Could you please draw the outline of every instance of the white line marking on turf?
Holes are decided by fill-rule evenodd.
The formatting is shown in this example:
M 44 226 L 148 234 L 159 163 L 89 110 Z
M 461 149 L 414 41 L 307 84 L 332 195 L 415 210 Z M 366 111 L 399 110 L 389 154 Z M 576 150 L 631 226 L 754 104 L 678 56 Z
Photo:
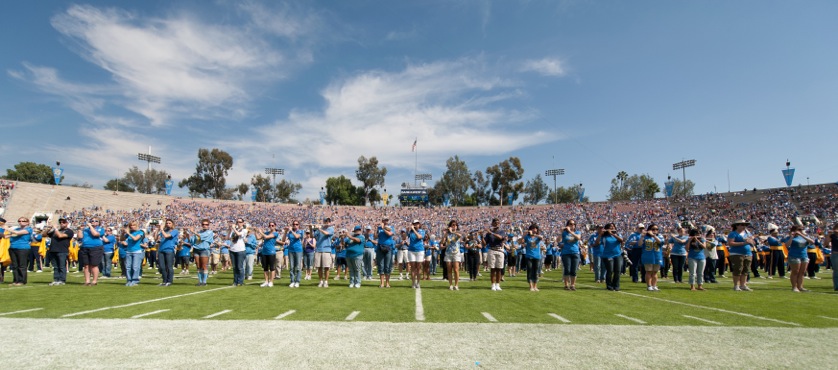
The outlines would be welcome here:
M 295 313 L 297 311 L 295 310 L 290 310 L 286 312 L 282 314 L 281 314 L 275 318 L 275 320 L 279 320 L 284 318 Z
M 498 322 L 498 320 L 496 319 L 490 314 L 486 312 L 481 312 L 481 313 L 488 321 L 493 322 Z
M 153 315 L 164 312 L 169 311 L 169 309 L 161 309 L 163 310 L 159 310 L 147 313 L 136 315 L 131 317 L 132 319 L 136 319 L 139 318 Z
M 646 322 L 635 318 L 630 317 L 620 314 L 616 314 L 614 315 L 628 320 L 633 321 L 640 324 L 646 324 Z
M 827 319 L 834 320 L 838 321 L 838 318 L 829 317 L 823 316 L 818 316 L 821 318 Z
M 17 311 L 12 312 L 0 313 L 0 316 L 10 315 L 14 314 L 30 312 L 41 310 L 44 308 L 35 308 L 33 309 L 29 309 Z
M 422 300 L 421 291 L 420 289 L 416 289 L 415 300 L 416 309 L 415 310 L 415 317 L 416 321 L 425 321 L 425 317 L 423 305 Z
M 683 317 L 692 319 L 715 325 L 722 325 L 721 323 L 705 319 L 688 315 L 682 315 Z
M 571 321 L 564 318 L 554 313 L 548 313 L 548 315 L 564 323 L 571 323 Z
M 347 321 L 351 321 L 355 319 L 360 313 L 360 311 L 354 311 L 348 315 L 345 320 Z
M 233 288 L 230 286 L 206 290 L 172 296 L 143 301 L 126 304 L 122 305 L 105 307 L 92 310 L 85 311 L 62 315 L 61 317 L 70 317 L 92 313 L 104 311 L 112 309 L 122 308 L 149 303 L 157 302 L 165 300 L 183 297 L 193 295 L 206 293 L 219 290 Z
M 227 313 L 232 312 L 232 310 L 225 310 L 203 317 L 205 319 L 213 318 L 218 316 L 223 315 Z
M 801 326 L 800 324 L 792 322 L 783 321 L 775 319 L 734 311 L 712 307 L 693 304 L 681 302 L 643 295 L 621 291 L 620 293 L 633 296 L 649 299 L 657 300 L 669 303 L 678 304 L 696 308 L 706 309 L 721 312 L 738 315 L 751 318 L 768 321 L 779 323 L 787 325 L 797 326 Z

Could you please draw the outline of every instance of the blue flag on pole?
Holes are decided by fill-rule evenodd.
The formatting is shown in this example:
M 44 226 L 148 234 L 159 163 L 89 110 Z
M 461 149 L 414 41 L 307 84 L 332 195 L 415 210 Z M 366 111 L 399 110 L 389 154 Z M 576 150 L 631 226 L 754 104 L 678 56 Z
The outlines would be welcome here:
M 60 185 L 62 175 L 63 175 L 63 168 L 53 167 L 52 170 L 54 177 L 54 181 L 56 185 Z
M 166 195 L 170 195 L 172 191 L 173 187 L 174 181 L 170 179 L 168 179 L 163 183 L 165 183 Z
M 581 202 L 583 201 L 585 192 L 585 188 L 583 187 L 578 187 L 577 191 L 578 193 L 578 201 Z
M 256 201 L 258 191 L 257 188 L 253 187 L 251 189 L 251 201 L 254 202 Z
M 666 196 L 668 197 L 672 197 L 673 192 L 674 188 L 674 181 L 668 181 L 666 182 L 665 183 L 665 188 Z
M 785 180 L 787 186 L 791 186 L 792 183 L 795 170 L 794 168 L 790 168 L 782 170 L 783 176 Z

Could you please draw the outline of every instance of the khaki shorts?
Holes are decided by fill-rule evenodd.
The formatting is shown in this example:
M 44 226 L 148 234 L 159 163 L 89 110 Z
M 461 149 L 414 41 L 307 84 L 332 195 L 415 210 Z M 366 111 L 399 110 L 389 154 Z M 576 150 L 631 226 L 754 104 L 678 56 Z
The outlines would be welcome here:
M 220 260 L 220 254 L 213 253 L 212 255 L 211 253 L 210 263 L 214 265 L 218 264 Z
M 734 276 L 741 276 L 746 274 L 750 266 L 752 260 L 752 256 L 738 255 L 730 255 L 728 258 L 730 263 L 731 273 Z
M 314 259 L 314 268 L 331 268 L 332 264 L 332 254 L 329 252 L 315 252 Z
M 493 269 L 504 269 L 504 255 L 503 251 L 490 250 L 487 254 L 487 258 L 488 268 Z
M 408 262 L 408 251 L 406 250 L 398 250 L 396 256 L 397 263 L 401 264 L 404 263 Z
M 231 258 L 229 254 L 221 254 L 220 257 L 220 259 L 222 263 L 226 263 L 231 261 Z

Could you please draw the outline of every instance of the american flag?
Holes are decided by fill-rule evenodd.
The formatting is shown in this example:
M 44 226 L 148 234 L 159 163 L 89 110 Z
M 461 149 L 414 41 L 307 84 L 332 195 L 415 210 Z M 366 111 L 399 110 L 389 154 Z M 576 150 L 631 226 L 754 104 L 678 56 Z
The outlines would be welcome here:
M 414 143 L 412 145 L 412 152 L 415 152 L 416 151 L 416 147 L 418 139 L 417 137 L 414 141 Z

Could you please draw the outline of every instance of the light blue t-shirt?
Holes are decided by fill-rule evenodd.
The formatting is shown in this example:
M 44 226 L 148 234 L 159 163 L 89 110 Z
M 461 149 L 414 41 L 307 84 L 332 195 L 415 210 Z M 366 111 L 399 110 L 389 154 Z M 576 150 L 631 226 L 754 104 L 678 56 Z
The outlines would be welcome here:
M 425 234 L 425 229 L 420 229 L 415 232 L 411 231 L 408 233 L 409 237 L 409 241 L 408 252 L 424 252 L 424 242 L 423 242 Z
M 316 240 L 316 245 L 315 252 L 322 253 L 329 253 L 331 250 L 332 241 L 331 239 L 334 234 L 334 227 L 330 226 L 325 229 L 326 233 L 321 232 L 319 229 L 314 231 L 314 235 Z
M 571 233 L 564 231 L 562 233 L 562 244 L 561 255 L 565 255 L 580 254 L 580 250 L 579 245 L 580 240 Z
M 276 250 L 277 238 L 279 237 L 279 233 L 275 231 L 276 232 L 272 232 L 266 233 L 266 236 L 274 236 L 271 238 L 267 238 L 263 239 L 262 247 L 260 251 L 260 255 L 276 255 Z
M 100 226 L 94 228 L 100 236 L 96 237 L 92 237 L 90 227 L 86 227 L 83 229 L 82 248 L 89 248 L 98 247 L 103 245 L 103 241 L 101 239 L 105 234 L 104 228 Z
M 176 228 L 167 232 L 171 235 L 167 238 L 163 237 L 162 233 L 158 234 L 161 237 L 160 244 L 158 251 L 163 252 L 174 252 L 175 248 L 177 244 L 179 232 Z
M 540 236 L 526 235 L 525 234 L 524 239 L 525 256 L 529 259 L 541 259 L 541 252 L 540 243 L 542 239 Z

